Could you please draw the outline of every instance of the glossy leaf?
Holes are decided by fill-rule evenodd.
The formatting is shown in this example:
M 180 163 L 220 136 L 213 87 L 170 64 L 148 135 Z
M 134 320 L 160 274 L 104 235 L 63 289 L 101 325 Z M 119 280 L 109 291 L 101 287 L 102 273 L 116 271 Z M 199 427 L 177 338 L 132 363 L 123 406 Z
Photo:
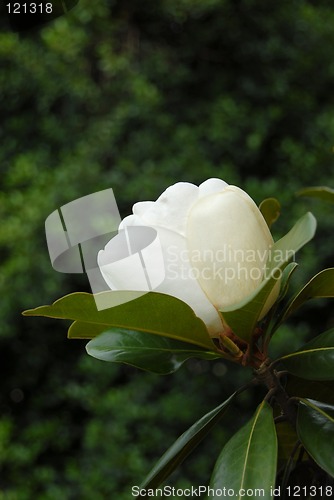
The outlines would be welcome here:
M 297 430 L 299 438 L 305 448 L 309 454 L 318 465 L 330 475 L 334 477 L 334 462 L 333 458 L 334 444 L 334 419 L 333 417 L 334 407 L 312 400 L 302 399 L 299 403 L 297 419 Z
M 247 342 L 249 342 L 253 333 L 255 326 L 259 320 L 264 304 L 278 282 L 277 278 L 282 272 L 285 267 L 298 250 L 310 240 L 314 235 L 316 227 L 316 222 L 314 216 L 310 213 L 305 214 L 285 236 L 275 243 L 270 253 L 270 257 L 267 264 L 267 277 L 255 291 L 245 299 L 237 304 L 221 311 L 227 323 L 236 335 Z
M 145 332 L 135 331 L 117 328 L 113 328 L 92 339 L 86 346 L 87 353 L 93 357 L 104 361 L 129 364 L 138 368 L 159 374 L 168 374 L 174 372 L 188 359 L 192 357 L 204 359 L 214 359 L 220 356 L 215 353 L 206 351 L 199 347 L 165 337 L 150 334 Z
M 313 298 L 327 298 L 334 297 L 334 268 L 329 268 L 320 272 L 311 279 L 291 300 L 285 309 L 283 313 L 281 318 L 280 323 L 284 321 L 290 315 L 307 301 Z
M 331 329 L 315 338 L 293 353 L 281 357 L 279 361 L 283 362 L 286 369 L 294 375 L 309 380 L 334 380 L 334 329 Z
M 290 281 L 294 272 L 299 265 L 295 262 L 291 262 L 287 264 L 283 271 L 281 281 L 280 292 L 279 296 L 277 300 L 278 302 L 283 300 L 283 299 L 287 293 L 289 286 Z M 279 317 L 277 315 L 273 314 L 271 321 L 267 330 L 265 334 L 265 342 L 267 343 L 272 336 L 279 325 Z M 277 311 L 273 311 L 274 313 Z
M 314 197 L 324 201 L 328 201 L 329 202 L 334 203 L 334 190 L 328 187 L 322 186 L 317 186 L 315 187 L 310 187 L 302 189 L 303 190 L 298 191 L 297 195 L 301 196 Z
M 281 284 L 281 288 L 279 298 L 279 300 L 282 300 L 285 296 L 288 290 L 290 281 L 294 272 L 298 266 L 299 265 L 295 262 L 290 262 L 285 268 L 282 275 Z
M 271 251 L 268 266 L 270 269 L 281 266 L 284 263 L 294 258 L 296 252 L 312 239 L 316 230 L 316 220 L 312 213 L 308 212 L 302 217 L 301 217 L 288 233 L 275 243 Z
M 227 400 L 210 412 L 205 415 L 182 434 L 160 459 L 145 479 L 142 485 L 142 488 L 157 488 L 183 461 L 189 454 L 196 447 L 223 416 L 237 393 L 233 393 Z
M 260 203 L 259 208 L 269 228 L 270 228 L 273 223 L 279 218 L 280 212 L 281 207 L 279 201 L 275 198 L 269 198 L 265 199 Z
M 282 275 L 281 284 L 281 288 L 280 293 L 278 298 L 278 302 L 282 301 L 286 295 L 288 291 L 291 278 L 298 266 L 297 262 L 290 262 L 284 269 Z M 281 323 L 281 314 L 277 315 L 276 314 L 272 317 L 269 328 L 267 330 L 265 335 L 265 339 L 271 338 Z
M 234 333 L 240 338 L 250 343 L 250 340 L 263 309 L 264 304 L 269 296 L 272 292 L 274 287 L 279 285 L 275 274 L 269 279 L 264 281 L 260 287 L 250 296 L 245 299 L 236 306 L 226 308 L 221 312 L 225 320 Z
M 108 329 L 108 325 L 95 323 L 87 323 L 79 321 L 74 321 L 69 328 L 68 333 L 68 339 L 92 339 L 101 334 Z
M 111 301 L 119 305 L 98 311 L 95 304 L 94 295 L 86 293 L 74 293 L 61 298 L 51 305 L 38 307 L 24 312 L 25 316 L 42 316 L 79 321 L 81 328 L 72 326 L 69 331 L 69 338 L 76 338 L 72 334 L 78 335 L 82 338 L 91 338 L 111 327 L 118 327 L 133 330 L 144 331 L 197 345 L 214 351 L 215 347 L 209 336 L 205 324 L 195 314 L 189 306 L 177 298 L 167 295 L 153 292 L 147 293 L 134 300 L 125 301 L 127 296 L 133 292 L 120 291 L 103 292 L 110 305 Z
M 228 441 L 219 457 L 214 470 L 210 485 L 214 489 L 221 489 L 227 487 L 234 490 L 235 494 L 234 498 L 239 500 L 244 497 L 238 493 L 243 490 L 259 488 L 264 490 L 264 494 L 260 497 L 266 499 L 271 499 L 270 488 L 275 484 L 277 455 L 277 437 L 273 418 L 272 409 L 264 400 L 258 407 L 253 418 Z

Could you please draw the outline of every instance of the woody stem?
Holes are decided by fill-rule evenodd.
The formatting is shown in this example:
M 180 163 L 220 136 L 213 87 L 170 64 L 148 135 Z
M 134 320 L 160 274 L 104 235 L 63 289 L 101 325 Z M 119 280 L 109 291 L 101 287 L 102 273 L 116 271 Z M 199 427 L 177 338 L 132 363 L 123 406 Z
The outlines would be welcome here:
M 255 375 L 257 380 L 263 385 L 264 385 L 269 389 L 268 396 L 272 397 L 280 407 L 283 416 L 287 418 L 295 429 L 296 425 L 297 411 L 296 407 L 282 385 L 280 379 L 280 375 L 270 364 L 269 358 L 261 365 L 259 369 L 255 371 Z

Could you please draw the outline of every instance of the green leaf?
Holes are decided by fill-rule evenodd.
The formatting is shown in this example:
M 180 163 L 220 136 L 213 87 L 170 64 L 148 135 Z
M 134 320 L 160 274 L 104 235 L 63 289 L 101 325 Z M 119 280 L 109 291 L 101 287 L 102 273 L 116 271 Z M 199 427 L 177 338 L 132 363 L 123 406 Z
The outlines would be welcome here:
M 204 439 L 211 429 L 215 426 L 225 413 L 237 393 L 235 391 L 227 400 L 210 412 L 205 415 L 180 436 L 170 448 L 165 453 L 160 459 L 145 479 L 141 487 L 144 488 L 157 488 L 163 481 L 169 477 L 171 473 L 175 470 L 198 444 Z
M 241 490 L 253 489 L 259 489 L 264 490 L 264 494 L 260 497 L 266 499 L 271 499 L 270 488 L 275 484 L 277 455 L 277 439 L 272 410 L 272 409 L 265 400 L 258 407 L 253 418 L 228 441 L 219 457 L 214 470 L 210 485 L 213 489 L 217 490 L 226 487 L 234 490 L 235 494 L 234 498 L 240 499 L 244 498 L 240 493 Z M 220 498 L 214 496 L 211 498 Z
M 299 249 L 309 241 L 314 235 L 316 227 L 316 221 L 314 217 L 311 213 L 307 213 L 300 219 L 287 234 L 273 245 L 267 264 L 266 278 L 258 288 L 253 293 L 237 304 L 221 311 L 227 323 L 236 335 L 247 342 L 250 342 L 255 327 L 259 320 L 264 305 L 278 282 L 278 277 L 291 259 Z
M 290 262 L 285 268 L 282 275 L 281 284 L 281 288 L 279 298 L 279 300 L 282 300 L 285 296 L 288 290 L 290 281 L 294 272 L 298 266 L 299 265 L 295 262 Z
M 262 201 L 259 206 L 259 210 L 260 210 L 269 228 L 270 228 L 273 223 L 277 220 L 280 214 L 281 205 L 280 205 L 279 201 L 275 198 L 267 198 Z
M 108 325 L 95 323 L 87 323 L 79 321 L 74 321 L 69 328 L 68 333 L 68 339 L 91 339 L 101 334 L 108 329 Z
M 282 265 L 295 257 L 295 253 L 313 238 L 316 230 L 316 220 L 312 213 L 308 212 L 302 217 L 301 217 L 288 233 L 275 243 L 271 251 L 267 265 L 271 269 L 278 267 L 281 268 Z
M 279 323 L 281 323 L 307 301 L 313 298 L 329 298 L 334 297 L 334 268 L 329 268 L 320 272 L 311 279 L 291 300 L 287 305 L 283 312 Z
M 277 360 L 283 362 L 286 369 L 292 374 L 307 380 L 334 380 L 334 329 L 328 330 L 330 331 L 325 332 L 313 339 L 298 350 L 293 353 L 284 356 Z
M 322 186 L 317 186 L 315 187 L 311 187 L 305 188 L 297 192 L 297 195 L 300 196 L 314 197 L 319 199 L 333 203 L 334 203 L 334 190 L 328 187 Z
M 192 357 L 204 359 L 215 359 L 220 356 L 215 353 L 206 351 L 196 346 L 192 346 L 188 343 L 182 342 L 165 337 L 154 335 L 144 332 L 127 330 L 119 328 L 113 328 L 92 339 L 86 346 L 87 353 L 93 357 L 104 361 L 120 363 L 125 363 L 135 367 L 159 374 L 168 374 L 174 372 L 188 359 Z
M 298 264 L 294 262 L 289 262 L 284 269 L 282 274 L 280 292 L 277 302 L 281 302 L 287 293 L 289 286 L 290 281 L 294 272 L 298 266 Z M 273 313 L 267 330 L 265 334 L 265 342 L 267 343 L 279 325 L 279 320 L 280 316 L 275 315 L 276 309 L 272 311 Z
M 269 279 L 264 281 L 258 289 L 236 306 L 232 306 L 221 311 L 224 319 L 235 334 L 240 338 L 247 342 L 250 342 L 253 333 L 256 325 L 258 322 L 265 303 L 267 299 L 272 292 L 274 287 L 278 286 L 277 275 L 275 274 Z
M 133 292 L 121 291 L 102 292 L 109 308 L 98 311 L 92 294 L 84 293 L 73 293 L 57 300 L 53 305 L 41 306 L 23 313 L 27 316 L 42 316 L 79 321 L 80 325 L 71 327 L 69 331 L 69 338 L 76 338 L 80 333 L 80 338 L 92 338 L 111 327 L 118 327 L 130 330 L 144 331 L 186 342 L 214 351 L 215 347 L 202 320 L 198 318 L 189 306 L 177 298 L 164 294 L 152 292 L 147 293 L 133 300 L 128 300 L 133 296 Z M 112 303 L 121 305 L 111 306 Z
M 334 462 L 333 458 L 334 448 L 334 419 L 330 413 L 334 412 L 334 407 L 312 400 L 302 399 L 299 403 L 297 418 L 297 430 L 299 438 L 306 450 L 316 463 L 331 476 L 334 477 Z

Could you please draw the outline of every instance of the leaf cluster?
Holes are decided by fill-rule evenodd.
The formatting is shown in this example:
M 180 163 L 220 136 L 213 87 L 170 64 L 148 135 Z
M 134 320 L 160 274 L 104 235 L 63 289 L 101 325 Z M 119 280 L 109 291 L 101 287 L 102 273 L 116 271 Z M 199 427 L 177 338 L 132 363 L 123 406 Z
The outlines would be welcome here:
M 218 339 L 210 339 L 205 324 L 196 316 L 188 305 L 176 298 L 155 292 L 149 292 L 136 299 L 123 302 L 129 292 L 102 292 L 110 308 L 98 311 L 94 306 L 94 295 L 77 293 L 63 297 L 50 306 L 43 306 L 23 312 L 27 316 L 41 316 L 74 320 L 68 332 L 69 338 L 92 338 L 86 347 L 88 354 L 103 361 L 125 363 L 154 373 L 165 374 L 175 372 L 189 357 L 210 360 L 222 358 L 254 369 L 254 378 L 247 385 L 239 389 L 223 403 L 203 417 L 181 436 L 162 457 L 143 483 L 143 492 L 159 487 L 218 422 L 234 398 L 250 385 L 261 384 L 268 390 L 251 420 L 238 431 L 224 447 L 215 465 L 210 484 L 214 491 L 219 491 L 227 485 L 242 497 L 242 491 L 262 489 L 266 498 L 272 498 L 274 485 L 281 487 L 284 497 L 296 467 L 295 452 L 300 448 L 298 465 L 303 464 L 304 454 L 308 457 L 307 463 L 313 479 L 313 486 L 319 486 L 319 469 L 328 475 L 328 486 L 334 474 L 332 457 L 334 432 L 334 406 L 327 402 L 332 388 L 320 383 L 334 380 L 334 329 L 321 334 L 300 349 L 271 361 L 268 355 L 268 347 L 273 336 L 282 323 L 309 299 L 323 297 L 334 297 L 334 268 L 325 269 L 314 277 L 288 301 L 284 302 L 290 281 L 297 264 L 290 258 L 315 235 L 316 222 L 312 214 L 308 213 L 298 221 L 288 233 L 274 244 L 272 256 L 279 249 L 280 260 L 269 257 L 267 262 L 268 274 L 256 291 L 241 302 L 221 313 L 230 330 L 222 333 Z M 307 382 L 301 383 L 302 393 L 291 394 L 282 383 L 283 376 L 289 383 L 296 378 L 319 383 L 323 398 L 321 402 L 304 396 L 308 391 Z M 278 201 L 271 199 L 261 203 L 268 226 L 277 219 Z M 263 305 L 278 282 L 280 286 L 279 298 L 265 318 L 261 319 Z M 283 421 L 289 424 L 290 435 L 287 440 L 279 424 Z M 286 447 L 290 447 L 290 454 L 286 455 Z

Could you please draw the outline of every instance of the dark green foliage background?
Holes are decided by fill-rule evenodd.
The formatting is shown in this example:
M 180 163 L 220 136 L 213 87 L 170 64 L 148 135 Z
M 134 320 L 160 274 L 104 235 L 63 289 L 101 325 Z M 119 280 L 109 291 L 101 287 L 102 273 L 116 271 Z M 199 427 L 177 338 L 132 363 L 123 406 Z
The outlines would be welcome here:
M 49 261 L 44 234 L 44 219 L 56 208 L 77 198 L 112 186 L 122 215 L 128 215 L 135 200 L 155 199 L 168 185 L 181 180 L 197 183 L 216 175 L 247 190 L 257 203 L 267 196 L 277 196 L 282 203 L 282 216 L 273 233 L 277 239 L 309 208 L 320 221 L 317 238 L 299 254 L 303 267 L 296 272 L 295 281 L 297 287 L 325 266 L 332 266 L 333 207 L 311 200 L 295 198 L 295 191 L 308 185 L 333 185 L 334 105 L 334 12 L 330 1 L 295 0 L 272 3 L 259 0 L 149 0 L 133 1 L 81 0 L 71 12 L 38 29 L 13 34 L 4 15 L 1 21 L 0 44 L 0 219 L 0 292 L 1 396 L 0 405 L 0 498 L 8 500 L 76 498 L 99 500 L 117 495 L 120 500 L 131 498 L 130 485 L 139 484 L 156 460 L 182 431 L 230 394 L 247 376 L 229 365 L 191 361 L 172 377 L 158 377 L 124 366 L 111 365 L 86 357 L 83 342 L 66 341 L 66 325 L 56 321 L 20 317 L 21 310 L 50 302 L 70 291 L 89 290 L 86 276 L 67 276 L 54 272 Z M 237 408 L 171 480 L 177 487 L 208 483 L 210 471 L 224 441 L 247 416 L 261 395 L 256 394 L 240 398 Z M 292 324 L 279 332 L 272 352 L 284 352 L 333 324 L 328 303 L 318 303 L 305 307 Z

